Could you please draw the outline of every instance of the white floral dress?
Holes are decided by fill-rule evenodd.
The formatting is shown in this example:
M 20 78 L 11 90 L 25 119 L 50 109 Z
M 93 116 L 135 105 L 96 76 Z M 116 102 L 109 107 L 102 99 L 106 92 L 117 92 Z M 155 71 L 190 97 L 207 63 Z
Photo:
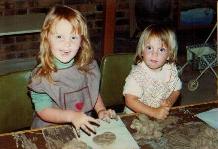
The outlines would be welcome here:
M 137 65 L 132 67 L 132 69 L 130 73 L 126 79 L 126 82 L 124 86 L 123 94 L 130 94 L 139 97 L 140 101 L 147 105 L 155 108 L 159 107 L 162 101 L 163 100 L 169 97 L 172 92 L 173 91 L 180 90 L 182 86 L 181 80 L 180 80 L 178 76 L 178 72 L 176 67 L 175 64 L 165 64 L 160 71 L 154 71 L 147 67 L 145 63 L 143 62 L 142 62 Z M 134 111 L 132 111 L 127 107 L 123 110 L 127 113 L 131 113 Z

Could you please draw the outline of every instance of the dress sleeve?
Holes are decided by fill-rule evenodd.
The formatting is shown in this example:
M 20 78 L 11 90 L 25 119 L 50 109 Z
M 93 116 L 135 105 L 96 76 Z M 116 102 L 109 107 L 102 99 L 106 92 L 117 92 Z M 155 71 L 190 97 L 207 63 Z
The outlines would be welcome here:
M 41 111 L 46 108 L 51 107 L 52 107 L 52 101 L 50 97 L 46 94 L 39 93 L 32 91 L 30 93 L 32 100 L 33 103 L 35 108 L 35 111 L 39 112 L 40 111 Z
M 141 88 L 134 78 L 129 75 L 126 79 L 126 80 L 123 91 L 123 95 L 125 96 L 125 94 L 128 94 L 136 96 L 140 98 L 142 96 L 143 92 Z
M 180 79 L 178 78 L 177 82 L 176 83 L 174 91 L 176 91 L 181 90 L 182 86 L 182 83 Z

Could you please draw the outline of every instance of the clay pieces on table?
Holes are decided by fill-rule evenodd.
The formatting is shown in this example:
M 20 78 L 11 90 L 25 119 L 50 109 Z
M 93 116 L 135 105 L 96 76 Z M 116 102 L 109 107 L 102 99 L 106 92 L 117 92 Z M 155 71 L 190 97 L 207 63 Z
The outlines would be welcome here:
M 171 149 L 165 147 L 167 143 L 167 139 L 162 137 L 164 136 L 163 135 L 166 130 L 165 129 L 166 127 L 170 129 L 171 129 L 172 125 L 177 123 L 179 119 L 178 117 L 172 116 L 168 116 L 167 119 L 163 120 L 157 120 L 151 119 L 147 116 L 144 114 L 139 114 L 136 119 L 133 120 L 130 126 L 133 129 L 137 131 L 134 134 L 133 132 L 133 136 L 139 145 L 144 145 L 148 146 L 153 149 Z
M 159 120 L 153 121 L 155 120 L 150 120 L 149 117 L 143 114 L 139 114 L 137 119 L 135 119 L 132 121 L 131 128 L 136 130 L 136 133 L 133 134 L 133 136 L 137 141 L 141 139 L 145 140 L 152 139 L 159 139 L 163 134 L 162 130 L 164 130 L 162 129 L 168 125 L 173 124 L 175 124 L 178 120 L 178 118 L 176 117 L 170 116 L 165 120 Z
M 128 130 L 125 125 L 119 117 L 118 116 L 118 120 L 111 119 L 109 123 L 105 121 L 99 120 L 100 122 L 100 126 L 96 128 L 96 134 L 87 135 L 86 133 L 82 132 L 81 131 L 80 137 L 79 139 L 87 143 L 87 145 L 93 148 L 94 149 L 138 149 L 140 148 L 137 143 L 133 138 Z
M 114 133 L 110 132 L 104 132 L 104 133 L 97 135 L 94 137 L 93 138 L 93 142 L 95 142 L 97 144 L 102 145 L 102 146 L 111 144 L 115 141 L 116 137 L 116 135 Z
M 62 149 L 88 149 L 88 145 L 84 142 L 80 140 L 76 139 L 74 139 L 64 145 Z
M 42 131 L 44 139 L 45 139 L 46 143 L 46 148 L 51 149 L 58 149 L 62 148 L 65 144 L 76 138 L 73 131 L 73 127 L 70 125 L 60 125 L 62 126 L 44 128 Z

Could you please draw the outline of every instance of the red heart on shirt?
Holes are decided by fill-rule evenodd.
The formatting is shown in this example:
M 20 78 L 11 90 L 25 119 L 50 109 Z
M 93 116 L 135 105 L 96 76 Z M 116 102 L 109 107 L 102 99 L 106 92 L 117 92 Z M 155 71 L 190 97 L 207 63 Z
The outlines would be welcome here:
M 84 106 L 84 102 L 79 102 L 75 104 L 75 106 L 80 112 L 83 107 Z

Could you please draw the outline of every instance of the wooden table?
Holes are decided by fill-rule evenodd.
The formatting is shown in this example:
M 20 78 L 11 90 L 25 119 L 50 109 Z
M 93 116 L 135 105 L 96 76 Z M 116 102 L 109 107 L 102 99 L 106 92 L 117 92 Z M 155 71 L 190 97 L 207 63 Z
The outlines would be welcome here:
M 0 134 L 0 148 L 9 149 L 16 149 L 16 141 L 14 137 L 15 133 L 17 135 L 25 135 L 25 137 L 32 141 L 37 147 L 39 149 L 46 149 L 46 142 L 44 138 L 42 133 L 42 129 L 37 129 L 35 130 L 29 130 L 17 132 L 8 133 L 4 134 Z M 175 107 L 171 109 L 170 114 L 170 115 L 179 117 L 180 119 L 178 123 L 179 124 L 181 124 L 193 121 L 201 121 L 193 115 L 195 115 L 195 114 L 214 108 L 218 107 L 218 102 L 216 99 L 216 101 L 198 104 L 194 105 L 184 106 Z M 131 134 L 132 133 L 135 131 L 130 128 L 130 125 L 133 119 L 137 117 L 135 116 L 138 114 L 133 114 L 129 115 L 122 115 L 121 118 L 124 123 Z M 141 149 L 150 149 L 148 146 L 144 145 L 145 146 L 141 146 Z M 19 147 L 19 148 L 23 148 L 21 146 L 21 141 L 18 141 Z M 52 126 L 55 127 L 63 127 L 60 125 L 58 126 Z

